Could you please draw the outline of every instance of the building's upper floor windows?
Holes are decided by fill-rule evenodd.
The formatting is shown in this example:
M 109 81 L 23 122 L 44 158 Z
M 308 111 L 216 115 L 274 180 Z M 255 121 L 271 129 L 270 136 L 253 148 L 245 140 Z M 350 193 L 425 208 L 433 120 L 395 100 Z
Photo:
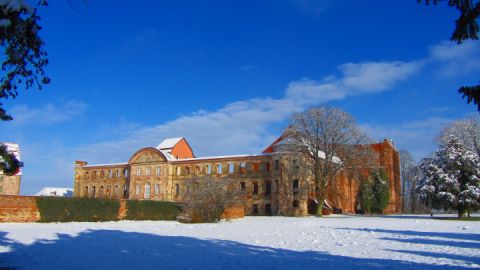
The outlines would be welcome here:
M 270 181 L 266 181 L 265 184 L 265 194 L 266 196 L 270 196 L 271 194 L 271 183 Z
M 239 172 L 241 173 L 245 173 L 246 171 L 246 164 L 245 162 L 241 162 L 240 165 Z
M 176 174 L 179 175 L 181 174 L 181 169 L 178 165 L 176 168 Z
M 234 173 L 234 164 L 233 163 L 229 163 L 229 172 L 230 174 Z
M 240 182 L 240 189 L 241 191 L 245 191 L 246 189 L 246 183 L 244 182 Z
M 222 174 L 222 164 L 217 164 L 217 174 Z
M 211 166 L 209 163 L 206 167 L 207 174 L 211 174 Z
M 129 173 L 128 169 L 126 169 L 122 172 L 124 173 L 124 177 L 128 177 Z
M 120 177 L 120 172 L 121 171 L 117 170 L 115 172 L 115 177 L 118 178 Z
M 141 168 L 137 168 L 136 171 L 136 175 L 139 176 L 142 174 L 142 169 Z
M 177 184 L 175 184 L 175 196 L 179 196 L 180 190 L 180 186 L 177 182 Z
M 156 167 L 156 174 L 157 176 L 161 174 L 161 168 L 160 167 Z
M 279 160 L 275 160 L 274 163 L 274 168 L 275 170 L 279 170 L 280 168 L 280 164 Z
M 186 174 L 189 175 L 190 175 L 190 167 L 185 167 Z
M 258 182 L 253 182 L 253 194 L 258 194 Z
M 104 171 L 100 171 L 100 177 L 103 178 L 105 177 L 105 175 Z
M 151 168 L 149 167 L 148 166 L 145 170 L 145 174 L 148 175 L 152 174 L 151 173 Z
M 195 166 L 196 174 L 200 174 L 201 172 L 201 167 L 199 166 Z
M 112 178 L 113 176 L 113 172 L 114 171 L 110 170 L 108 172 L 108 178 Z

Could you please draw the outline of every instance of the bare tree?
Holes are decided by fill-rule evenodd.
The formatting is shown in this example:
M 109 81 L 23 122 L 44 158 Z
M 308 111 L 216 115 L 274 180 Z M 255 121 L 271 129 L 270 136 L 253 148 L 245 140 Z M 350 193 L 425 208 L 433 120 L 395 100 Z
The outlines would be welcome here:
M 469 118 L 460 119 L 453 122 L 443 129 L 440 136 L 440 143 L 445 144 L 449 136 L 453 136 L 457 138 L 467 149 L 476 153 L 480 157 L 480 118 L 476 115 Z
M 204 178 L 193 178 L 186 181 L 186 195 L 183 201 L 182 213 L 181 214 L 187 222 L 215 222 L 219 221 L 226 208 L 242 205 L 244 204 L 244 193 L 233 179 L 227 178 L 215 179 L 211 177 Z
M 314 180 L 315 188 L 315 195 L 318 202 L 316 215 L 321 217 L 323 207 L 327 194 L 327 190 L 335 181 L 338 174 L 342 171 L 356 168 L 359 164 L 368 162 L 372 157 L 373 152 L 369 146 L 363 145 L 369 142 L 368 137 L 361 131 L 353 117 L 344 111 L 338 108 L 326 107 L 310 108 L 305 112 L 294 114 L 291 119 L 291 122 L 285 133 L 286 137 L 284 145 L 289 151 L 302 153 L 302 165 L 311 171 Z
M 407 203 L 407 198 L 412 194 L 409 192 L 414 180 L 414 172 L 413 168 L 417 165 L 416 164 L 411 154 L 406 150 L 399 150 L 400 158 L 400 169 L 402 188 L 401 193 L 402 191 L 402 212 L 405 212 Z

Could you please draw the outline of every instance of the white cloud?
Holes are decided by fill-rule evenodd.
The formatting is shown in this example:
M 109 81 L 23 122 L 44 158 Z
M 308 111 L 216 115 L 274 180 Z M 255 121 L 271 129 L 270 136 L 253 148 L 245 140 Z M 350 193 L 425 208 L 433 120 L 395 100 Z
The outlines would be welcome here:
M 440 62 L 440 73 L 441 75 L 450 77 L 475 72 L 480 72 L 480 43 L 476 41 L 467 41 L 461 44 L 448 41 L 444 41 L 437 45 L 430 47 L 430 61 Z
M 76 150 L 79 158 L 92 162 L 117 162 L 126 161 L 136 150 L 146 146 L 156 146 L 163 138 L 183 136 L 187 138 L 197 155 L 211 155 L 257 153 L 269 144 L 280 134 L 271 132 L 270 126 L 284 121 L 293 113 L 304 109 L 309 106 L 334 100 L 340 100 L 349 96 L 388 90 L 396 83 L 406 79 L 417 72 L 421 67 L 417 62 L 368 62 L 359 64 L 350 63 L 339 67 L 340 77 L 329 76 L 319 81 L 306 78 L 291 82 L 288 86 L 282 98 L 258 98 L 230 103 L 214 112 L 198 111 L 166 123 L 154 126 L 139 128 L 129 134 L 124 139 L 81 146 Z
M 10 112 L 15 121 L 12 121 L 12 124 L 17 125 L 21 125 L 27 123 L 44 124 L 46 125 L 59 123 L 68 121 L 74 117 L 83 113 L 88 107 L 86 103 L 79 101 L 71 100 L 67 101 L 60 105 L 55 105 L 51 103 L 45 105 L 41 107 L 33 108 L 26 105 L 17 105 L 12 108 Z
M 415 159 L 419 160 L 433 151 L 436 148 L 435 139 L 446 124 L 450 123 L 454 119 L 439 117 L 428 117 L 421 120 L 403 123 L 381 124 L 364 123 L 360 125 L 369 135 L 378 140 L 380 140 L 386 137 L 393 140 L 398 150 L 403 149 L 409 150 Z

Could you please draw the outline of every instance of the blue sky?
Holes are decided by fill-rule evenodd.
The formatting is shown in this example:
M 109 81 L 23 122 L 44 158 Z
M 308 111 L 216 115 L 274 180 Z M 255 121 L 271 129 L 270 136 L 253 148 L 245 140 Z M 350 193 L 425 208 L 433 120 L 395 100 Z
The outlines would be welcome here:
M 425 7 L 414 1 L 327 1 L 292 0 L 238 1 L 88 1 L 76 1 L 73 6 L 62 0 L 51 0 L 48 7 L 40 9 L 43 28 L 40 33 L 46 44 L 50 62 L 47 71 L 53 82 L 41 91 L 33 90 L 21 91 L 18 98 L 3 102 L 16 120 L 1 125 L 0 140 L 20 143 L 24 165 L 21 194 L 33 194 L 45 186 L 71 187 L 73 183 L 73 165 L 75 160 L 85 160 L 91 163 L 124 162 L 140 147 L 157 145 L 163 138 L 185 136 L 198 156 L 229 154 L 257 153 L 279 135 L 288 122 L 289 115 L 312 106 L 328 105 L 340 107 L 353 115 L 361 126 L 376 140 L 391 138 L 399 149 L 407 149 L 418 159 L 435 149 L 435 138 L 443 126 L 452 121 L 475 113 L 475 107 L 467 104 L 456 91 L 460 85 L 477 84 L 480 73 L 480 57 L 479 42 L 468 42 L 460 46 L 448 41 L 457 15 L 456 11 L 445 6 Z

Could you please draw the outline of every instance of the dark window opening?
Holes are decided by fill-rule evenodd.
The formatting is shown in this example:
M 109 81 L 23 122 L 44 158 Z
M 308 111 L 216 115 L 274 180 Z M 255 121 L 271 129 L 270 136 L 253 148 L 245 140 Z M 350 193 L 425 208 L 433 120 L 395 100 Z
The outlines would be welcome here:
M 299 201 L 298 200 L 294 200 L 292 204 L 294 208 L 298 208 L 299 206 Z
M 252 211 L 253 215 L 258 215 L 259 209 L 258 208 L 258 204 L 253 204 Z
M 179 188 L 179 184 L 175 184 L 175 196 L 178 196 L 179 194 L 179 190 L 180 192 Z
M 272 215 L 272 211 L 271 204 L 265 204 L 265 215 L 270 216 Z
M 258 183 L 257 182 L 253 182 L 253 194 L 258 194 Z
M 299 190 L 299 180 L 297 179 L 296 178 L 293 182 L 293 192 L 294 194 L 298 194 Z
M 275 165 L 274 166 L 275 170 L 279 170 L 279 166 L 280 168 L 279 164 L 279 160 L 275 160 Z
M 271 182 L 269 181 L 268 180 L 265 184 L 265 194 L 266 196 L 270 196 L 271 194 Z
M 240 187 L 241 191 L 245 191 L 246 190 L 246 186 L 245 182 L 240 182 Z

